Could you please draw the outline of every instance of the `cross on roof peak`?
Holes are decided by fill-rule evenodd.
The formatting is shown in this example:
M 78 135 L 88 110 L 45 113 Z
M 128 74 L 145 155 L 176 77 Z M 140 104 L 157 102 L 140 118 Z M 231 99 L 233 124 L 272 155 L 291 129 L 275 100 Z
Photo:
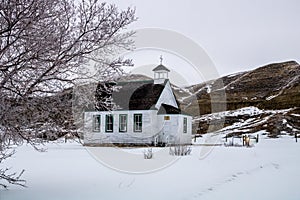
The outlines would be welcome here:
M 163 58 L 161 54 L 160 57 L 160 64 L 162 65 Z

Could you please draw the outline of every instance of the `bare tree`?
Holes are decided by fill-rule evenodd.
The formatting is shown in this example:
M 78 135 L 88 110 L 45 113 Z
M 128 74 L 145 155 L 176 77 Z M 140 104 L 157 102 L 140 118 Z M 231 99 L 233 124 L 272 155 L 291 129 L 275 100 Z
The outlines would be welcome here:
M 93 0 L 81 0 L 77 1 L 69 0 L 0 0 L 0 156 L 0 164 L 13 153 L 10 145 L 21 144 L 26 141 L 36 147 L 41 141 L 36 134 L 43 130 L 48 134 L 53 129 L 55 120 L 60 119 L 62 123 L 72 123 L 63 117 L 70 115 L 69 110 L 59 104 L 71 99 L 65 89 L 71 87 L 77 81 L 96 75 L 101 78 L 112 78 L 111 74 L 122 73 L 119 66 L 127 64 L 131 61 L 119 59 L 113 60 L 109 57 L 120 49 L 132 49 L 133 42 L 130 38 L 134 32 L 124 30 L 128 25 L 136 20 L 135 10 L 131 8 L 121 11 L 114 5 L 110 5 Z M 7 169 L 0 169 L 0 181 L 7 181 L 12 184 L 25 184 L 20 178 L 20 174 L 7 174 Z M 85 69 L 92 59 L 95 66 L 95 75 Z M 4 183 L 0 183 L 3 187 L 7 187 Z

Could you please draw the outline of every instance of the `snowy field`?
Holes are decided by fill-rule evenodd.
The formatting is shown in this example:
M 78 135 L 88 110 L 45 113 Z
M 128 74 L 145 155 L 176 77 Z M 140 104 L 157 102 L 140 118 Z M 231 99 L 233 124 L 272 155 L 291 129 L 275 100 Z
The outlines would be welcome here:
M 208 155 L 200 159 L 200 155 L 203 149 L 212 147 L 193 146 L 191 155 L 183 157 L 163 169 L 148 173 L 137 174 L 121 172 L 110 168 L 99 162 L 91 152 L 76 142 L 53 144 L 45 145 L 48 149 L 46 153 L 40 153 L 25 145 L 17 148 L 17 152 L 12 159 L 6 160 L 5 166 L 10 167 L 14 170 L 26 170 L 23 176 L 27 181 L 27 188 L 22 188 L 15 186 L 10 186 L 9 190 L 0 189 L 0 200 L 33 200 L 37 199 L 50 200 L 61 200 L 65 199 L 80 200 L 84 199 L 91 200 L 122 199 L 126 200 L 165 199 L 179 200 L 190 199 L 249 199 L 296 200 L 300 199 L 300 191 L 299 187 L 300 177 L 300 143 L 296 143 L 292 137 L 284 137 L 277 139 L 263 139 L 252 148 L 216 146 Z M 143 166 L 147 161 L 149 165 L 159 161 L 159 149 L 154 149 L 154 158 L 146 161 L 143 157 L 144 149 L 140 148 L 123 150 L 136 155 Z M 98 147 L 97 151 L 109 151 L 110 148 Z M 117 155 L 114 159 L 121 159 Z

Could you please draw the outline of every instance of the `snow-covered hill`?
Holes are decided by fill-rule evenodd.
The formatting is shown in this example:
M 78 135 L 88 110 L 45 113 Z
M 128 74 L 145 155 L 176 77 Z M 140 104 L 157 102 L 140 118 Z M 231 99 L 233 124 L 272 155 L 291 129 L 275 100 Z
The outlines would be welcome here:
M 228 133 L 234 133 L 238 134 L 245 133 L 250 133 L 264 129 L 266 134 L 272 137 L 276 137 L 280 134 L 293 134 L 300 131 L 299 118 L 300 96 L 300 65 L 294 61 L 289 62 L 277 63 L 266 65 L 250 71 L 238 73 L 226 76 L 197 85 L 185 88 L 174 87 L 175 93 L 182 109 L 186 112 L 194 116 L 194 132 L 203 134 L 207 132 L 208 128 L 214 126 L 211 130 L 217 130 L 223 127 L 223 120 Z M 218 111 L 222 113 L 216 113 L 212 114 L 212 105 L 217 106 L 222 104 L 224 109 Z M 224 118 L 216 119 L 214 116 L 221 116 Z
M 262 133 L 270 137 L 277 137 L 280 135 L 288 135 L 293 136 L 296 134 L 300 134 L 300 108 L 295 108 L 276 110 L 262 110 L 256 107 L 245 107 L 240 109 L 209 114 L 204 115 L 194 118 L 194 124 L 202 128 L 198 128 L 198 133 L 206 133 L 209 127 L 209 126 L 213 126 L 216 124 L 223 125 L 220 129 L 215 131 L 221 134 L 229 136 L 235 135 L 248 134 L 253 134 Z
M 184 105 L 186 110 L 195 116 L 200 114 L 195 112 L 194 104 L 190 104 L 196 98 L 199 105 L 201 114 L 211 113 L 211 103 L 221 103 L 217 100 L 211 100 L 211 97 L 223 91 L 225 95 L 224 99 L 220 99 L 221 101 L 225 100 L 226 102 L 227 110 L 233 110 L 249 106 L 255 106 L 261 109 L 287 109 L 295 107 L 300 107 L 300 65 L 294 61 L 288 61 L 290 62 L 275 63 L 260 67 L 251 71 L 243 72 L 238 73 L 222 77 L 216 80 L 212 80 L 201 84 L 182 89 L 182 92 L 177 92 L 178 100 Z

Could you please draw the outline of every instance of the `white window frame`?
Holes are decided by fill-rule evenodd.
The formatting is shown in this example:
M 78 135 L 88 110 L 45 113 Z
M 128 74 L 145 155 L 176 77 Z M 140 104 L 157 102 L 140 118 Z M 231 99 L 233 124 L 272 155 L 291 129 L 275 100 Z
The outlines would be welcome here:
M 93 115 L 93 131 L 96 132 L 100 132 L 101 130 L 101 115 L 97 114 L 98 115 Z
M 133 125 L 134 132 L 142 132 L 142 128 L 143 124 L 142 119 L 143 119 L 142 114 L 138 113 L 139 114 L 134 114 L 133 119 L 134 122 Z
M 114 116 L 111 114 L 107 114 L 105 120 L 105 132 L 113 132 L 114 124 L 113 125 L 114 120 Z M 109 119 L 112 119 L 110 122 Z M 110 127 L 111 125 L 111 129 L 109 129 Z
M 119 132 L 123 132 L 121 133 L 127 132 L 127 127 L 128 115 L 126 114 L 120 114 L 119 117 Z

